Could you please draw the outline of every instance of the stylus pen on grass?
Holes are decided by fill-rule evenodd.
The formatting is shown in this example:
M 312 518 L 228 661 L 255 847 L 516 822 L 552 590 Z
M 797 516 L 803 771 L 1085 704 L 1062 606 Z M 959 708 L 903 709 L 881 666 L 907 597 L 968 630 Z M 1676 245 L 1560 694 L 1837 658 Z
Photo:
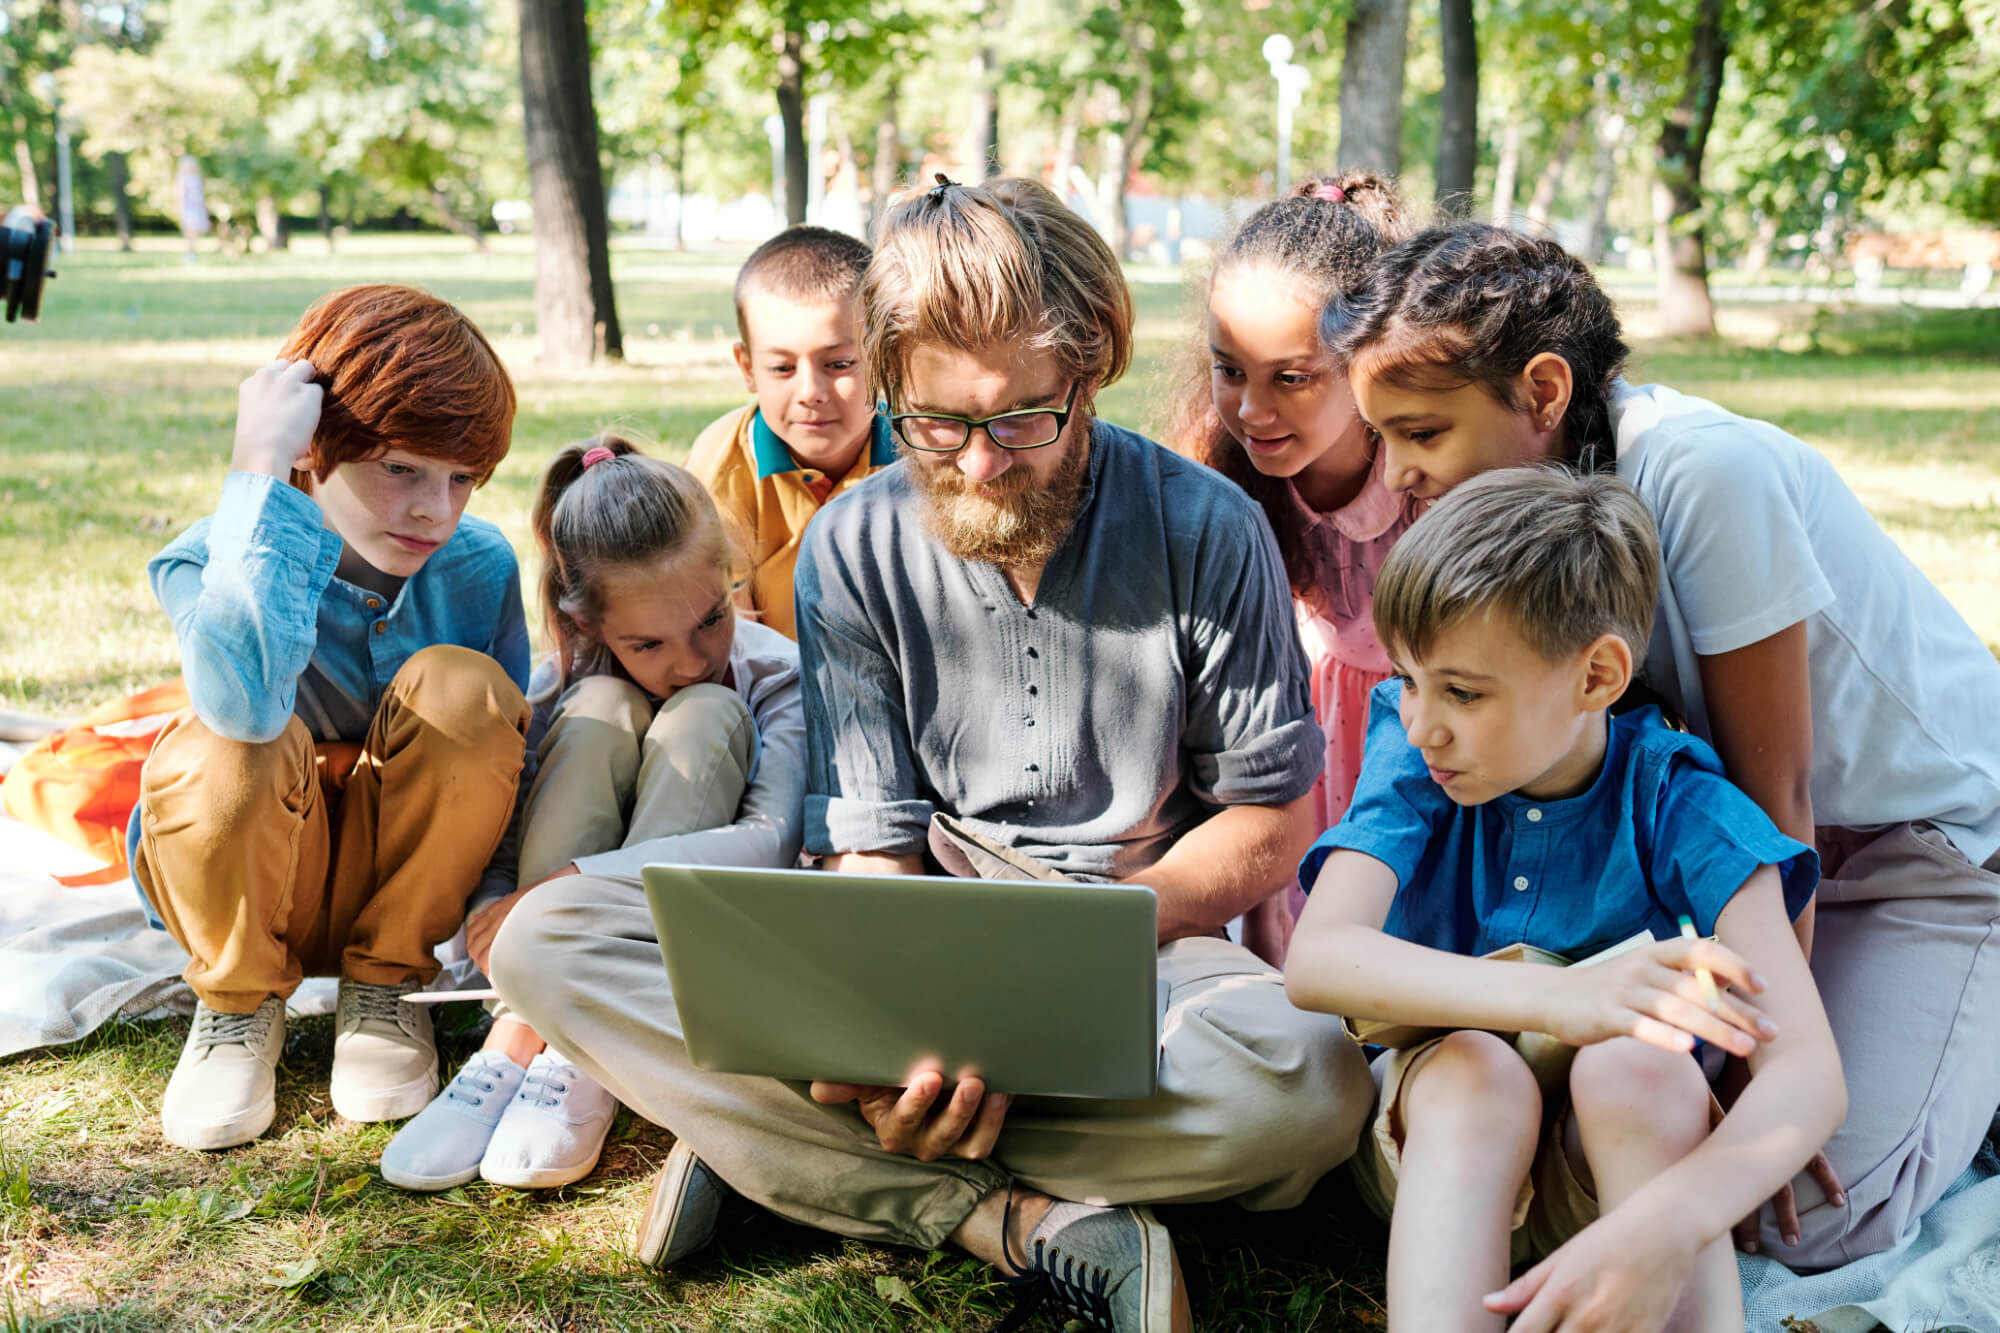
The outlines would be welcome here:
M 1719 1012 L 1719 994 L 1711 971 L 1704 967 L 1698 967 L 1695 971 L 1706 1006 L 1712 1012 Z M 1680 915 L 1679 920 L 1680 931 L 1683 939 L 1696 940 L 1700 938 L 1692 919 L 1686 915 Z

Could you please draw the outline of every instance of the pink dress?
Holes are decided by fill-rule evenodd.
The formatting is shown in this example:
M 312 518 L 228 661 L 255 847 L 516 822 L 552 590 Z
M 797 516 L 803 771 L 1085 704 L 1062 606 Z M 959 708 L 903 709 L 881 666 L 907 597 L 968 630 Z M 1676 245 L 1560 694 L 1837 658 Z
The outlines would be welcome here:
M 1322 830 L 1337 824 L 1349 806 L 1360 770 L 1363 742 L 1369 719 L 1369 692 L 1392 673 L 1389 658 L 1378 640 L 1372 623 L 1372 595 L 1376 575 L 1394 542 L 1419 514 L 1415 499 L 1385 488 L 1380 458 L 1360 492 L 1342 508 L 1324 514 L 1311 510 L 1293 488 L 1292 497 L 1309 520 L 1315 537 L 1327 543 L 1327 582 L 1319 599 L 1296 602 L 1297 619 L 1310 667 L 1311 700 L 1327 742 L 1325 771 L 1313 791 L 1315 813 Z

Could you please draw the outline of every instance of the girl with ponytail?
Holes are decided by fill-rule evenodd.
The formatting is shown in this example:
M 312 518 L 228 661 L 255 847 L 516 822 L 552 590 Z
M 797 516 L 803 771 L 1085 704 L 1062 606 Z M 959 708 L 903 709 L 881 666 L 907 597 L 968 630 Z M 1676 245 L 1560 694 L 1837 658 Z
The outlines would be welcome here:
M 805 732 L 796 646 L 778 631 L 736 618 L 732 595 L 733 546 L 712 499 L 689 471 L 645 455 L 622 435 L 606 434 L 563 448 L 547 467 L 533 513 L 533 532 L 544 562 L 541 593 L 551 654 L 529 684 L 534 710 L 519 820 L 518 890 L 470 905 L 466 935 L 471 956 L 485 970 L 494 938 L 518 901 L 546 882 L 576 876 L 636 883 L 651 861 L 777 867 L 796 862 L 802 835 Z M 617 1105 L 608 1091 L 512 1014 L 503 995 L 489 1039 L 442 1095 L 404 1128 L 383 1155 L 383 1177 L 408 1189 L 446 1189 L 479 1176 L 502 1185 L 541 1189 L 577 1180 L 593 1170 Z
M 1390 664 L 1372 629 L 1373 579 L 1394 540 L 1415 519 L 1416 507 L 1382 485 L 1373 436 L 1356 413 L 1343 362 L 1327 354 L 1319 337 L 1319 316 L 1328 302 L 1360 283 L 1377 257 L 1408 231 L 1395 185 L 1370 171 L 1304 181 L 1289 197 L 1264 206 L 1250 216 L 1218 257 L 1209 281 L 1206 329 L 1182 379 L 1167 437 L 1173 448 L 1226 474 L 1261 504 L 1274 532 L 1293 592 L 1301 636 L 1310 662 L 1312 701 L 1326 741 L 1326 765 L 1313 794 L 1319 828 L 1336 825 L 1351 801 L 1369 714 L 1368 693 L 1390 674 Z M 1289 927 L 1302 896 L 1290 888 L 1247 917 L 1245 943 L 1275 965 L 1282 965 Z

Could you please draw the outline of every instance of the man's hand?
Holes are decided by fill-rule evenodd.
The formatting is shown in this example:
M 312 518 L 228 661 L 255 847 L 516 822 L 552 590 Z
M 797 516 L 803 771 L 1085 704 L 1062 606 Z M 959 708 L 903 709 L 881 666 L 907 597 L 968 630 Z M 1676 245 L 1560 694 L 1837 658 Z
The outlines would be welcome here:
M 852 1102 L 877 1135 L 879 1145 L 886 1152 L 910 1155 L 927 1163 L 947 1154 L 977 1161 L 991 1154 L 1012 1097 L 998 1093 L 987 1093 L 983 1080 L 971 1075 L 959 1081 L 950 1097 L 939 1105 L 944 1082 L 941 1070 L 930 1064 L 912 1073 L 905 1088 L 813 1081 L 810 1092 L 815 1101 L 829 1106 Z
M 304 359 L 289 362 L 279 359 L 258 370 L 239 387 L 239 404 L 231 471 L 262 473 L 286 481 L 310 454 L 324 396 L 322 388 L 311 382 L 316 369 Z
M 533 885 L 525 886 L 481 909 L 466 922 L 468 955 L 483 974 L 487 973 L 490 950 L 498 931 L 516 905 L 535 888 L 559 878 L 581 874 L 573 862 Z

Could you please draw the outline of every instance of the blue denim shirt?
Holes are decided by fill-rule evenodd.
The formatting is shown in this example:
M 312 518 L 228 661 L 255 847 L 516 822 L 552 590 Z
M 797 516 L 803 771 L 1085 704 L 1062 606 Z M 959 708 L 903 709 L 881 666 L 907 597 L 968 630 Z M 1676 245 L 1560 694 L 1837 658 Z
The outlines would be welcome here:
M 1768 863 L 1779 867 L 1787 913 L 1796 918 L 1818 886 L 1817 852 L 1780 832 L 1763 811 L 1724 777 L 1719 759 L 1705 741 L 1667 727 L 1653 706 L 1611 719 L 1603 765 L 1591 787 L 1571 798 L 1543 802 L 1510 792 L 1478 806 L 1457 806 L 1430 777 L 1420 752 L 1409 743 L 1399 717 L 1400 680 L 1390 679 L 1374 690 L 1362 769 L 1352 805 L 1341 823 L 1321 836 L 1301 863 L 1300 882 L 1309 889 L 1334 848 L 1358 849 L 1394 870 L 1400 886 L 1383 930 L 1396 938 L 1470 957 L 1522 942 L 1574 959 L 1585 958 L 1644 931 L 1661 940 L 1678 934 L 1678 917 L 1688 914 L 1704 935 L 1713 933 L 1718 914 L 1757 868 Z
M 391 598 L 333 576 L 344 546 L 339 535 L 324 526 L 320 506 L 306 493 L 267 475 L 237 472 L 227 475 L 215 514 L 197 521 L 149 562 L 147 572 L 157 599 L 175 626 L 185 678 L 196 714 L 216 734 L 256 744 L 274 740 L 296 714 L 316 741 L 364 740 L 388 684 L 412 655 L 434 644 L 460 645 L 492 656 L 525 692 L 529 674 L 529 646 L 516 555 L 497 525 L 463 516 L 452 535 Z M 512 827 L 486 877 L 510 877 L 516 832 Z M 127 832 L 128 863 L 136 858 L 140 812 L 135 808 Z M 151 924 L 165 928 L 140 891 Z
M 293 714 L 304 722 L 315 741 L 362 740 L 389 683 L 410 657 L 427 646 L 453 643 L 494 657 L 525 691 L 529 673 L 529 649 L 517 559 L 495 524 L 469 516 L 392 598 L 333 576 L 343 548 L 339 535 L 323 526 L 320 506 L 309 496 L 272 476 L 231 472 L 215 513 L 195 523 L 149 563 L 147 572 L 157 599 L 174 624 L 192 704 L 204 723 L 219 735 L 250 742 L 275 740 Z

